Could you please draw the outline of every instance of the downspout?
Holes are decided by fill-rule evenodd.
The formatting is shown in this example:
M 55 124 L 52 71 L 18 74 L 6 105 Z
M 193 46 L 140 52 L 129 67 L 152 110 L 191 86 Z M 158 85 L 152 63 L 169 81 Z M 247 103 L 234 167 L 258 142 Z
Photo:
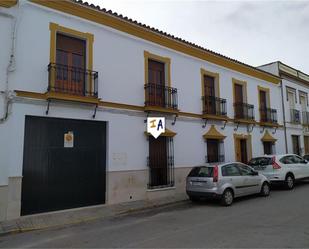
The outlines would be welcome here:
M 15 44 L 16 40 L 17 22 L 17 18 L 13 15 L 3 12 L 0 11 L 0 16 L 3 16 L 12 19 L 11 43 L 10 56 L 8 64 L 6 69 L 5 86 L 4 91 L 0 91 L 1 95 L 4 95 L 4 113 L 3 117 L 0 118 L 0 124 L 5 122 L 8 119 L 9 115 L 9 109 L 12 102 L 13 97 L 13 93 L 9 91 L 9 74 L 15 71 L 16 67 L 15 66 Z
M 288 153 L 287 138 L 286 124 L 285 111 L 284 99 L 283 92 L 283 84 L 281 79 L 280 86 L 279 86 L 281 89 L 281 98 L 282 102 L 283 118 L 284 132 L 285 144 L 285 148 L 286 154 Z

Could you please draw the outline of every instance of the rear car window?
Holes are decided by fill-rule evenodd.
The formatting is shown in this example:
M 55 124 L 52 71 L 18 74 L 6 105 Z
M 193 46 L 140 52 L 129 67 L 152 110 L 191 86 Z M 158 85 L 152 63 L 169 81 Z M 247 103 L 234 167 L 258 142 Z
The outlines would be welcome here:
M 230 165 L 223 166 L 221 170 L 222 176 L 240 176 L 240 171 L 238 167 L 234 164 L 230 164 Z
M 188 176 L 191 177 L 213 177 L 213 167 L 196 167 L 192 169 Z
M 258 158 L 253 158 L 249 161 L 248 165 L 253 167 L 256 166 L 262 166 L 271 165 L 272 163 L 272 159 L 268 157 L 256 157 Z

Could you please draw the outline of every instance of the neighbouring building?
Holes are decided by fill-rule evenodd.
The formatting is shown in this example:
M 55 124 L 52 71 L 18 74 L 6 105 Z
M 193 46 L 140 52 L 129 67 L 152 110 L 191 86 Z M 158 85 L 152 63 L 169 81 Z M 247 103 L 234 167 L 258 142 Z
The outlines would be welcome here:
M 185 178 L 191 168 L 196 165 L 229 161 L 247 162 L 251 157 L 265 154 L 284 153 L 285 149 L 280 82 L 280 77 L 224 56 L 98 7 L 74 0 L 54 1 L 26 0 L 12 1 L 0 1 L 0 41 L 2 46 L 0 52 L 1 116 L 0 135 L 0 220 L 12 219 L 24 215 L 85 206 L 143 200 L 180 195 L 185 195 Z M 156 140 L 147 134 L 145 121 L 148 116 L 166 117 L 166 132 Z
M 309 115 L 308 108 L 309 104 L 308 100 L 309 84 L 309 75 L 306 74 L 283 63 L 279 61 L 277 61 L 259 67 L 259 68 L 276 75 L 282 78 L 282 100 L 284 108 L 284 116 L 285 118 L 287 153 L 294 153 L 300 155 L 309 154 Z

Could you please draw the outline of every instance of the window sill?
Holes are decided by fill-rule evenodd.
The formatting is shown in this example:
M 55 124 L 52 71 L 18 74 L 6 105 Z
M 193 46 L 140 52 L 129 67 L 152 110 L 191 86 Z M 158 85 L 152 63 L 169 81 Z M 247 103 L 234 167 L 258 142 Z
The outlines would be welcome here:
M 71 101 L 83 103 L 98 104 L 99 104 L 100 100 L 100 99 L 96 97 L 74 95 L 70 94 L 51 91 L 50 91 L 45 94 L 46 95 L 46 99 L 53 99 L 58 100 Z
M 180 113 L 179 112 L 179 110 L 177 109 L 171 108 L 167 108 L 155 106 L 145 106 L 144 109 L 144 111 L 151 111 L 163 113 L 176 114 Z
M 147 189 L 147 192 L 152 192 L 165 191 L 174 190 L 177 188 L 174 186 L 172 187 L 168 187 L 158 188 L 160 187 L 152 189 Z

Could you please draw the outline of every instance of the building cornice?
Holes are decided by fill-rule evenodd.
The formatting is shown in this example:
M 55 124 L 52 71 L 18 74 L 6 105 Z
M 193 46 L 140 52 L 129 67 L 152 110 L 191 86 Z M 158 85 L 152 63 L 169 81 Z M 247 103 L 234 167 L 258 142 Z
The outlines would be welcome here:
M 77 2 L 70 0 L 61 0 L 57 1 L 53 0 L 29 0 L 33 3 L 59 11 L 68 14 L 75 16 L 103 25 L 110 27 L 117 30 L 171 49 L 220 66 L 266 81 L 272 83 L 277 84 L 280 82 L 280 78 L 274 75 L 224 56 L 183 40 L 151 28 L 145 25 L 133 21 L 120 15 L 105 11 L 92 5 L 88 5 L 82 2 Z

